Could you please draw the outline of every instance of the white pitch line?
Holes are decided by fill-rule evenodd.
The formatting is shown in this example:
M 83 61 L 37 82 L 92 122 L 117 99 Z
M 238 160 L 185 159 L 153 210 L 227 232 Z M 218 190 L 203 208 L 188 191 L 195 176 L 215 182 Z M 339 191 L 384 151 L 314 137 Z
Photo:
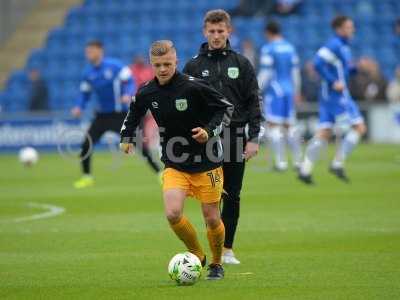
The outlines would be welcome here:
M 25 217 L 22 217 L 12 220 L 16 223 L 30 221 L 37 220 L 54 217 L 58 215 L 62 214 L 66 211 L 65 208 L 56 206 L 54 205 L 46 204 L 32 203 L 28 203 L 29 208 L 30 207 L 39 208 L 48 210 L 48 211 L 41 213 Z
M 236 275 L 247 276 L 254 275 L 254 273 L 252 272 L 244 272 L 240 273 L 233 273 L 231 274 Z

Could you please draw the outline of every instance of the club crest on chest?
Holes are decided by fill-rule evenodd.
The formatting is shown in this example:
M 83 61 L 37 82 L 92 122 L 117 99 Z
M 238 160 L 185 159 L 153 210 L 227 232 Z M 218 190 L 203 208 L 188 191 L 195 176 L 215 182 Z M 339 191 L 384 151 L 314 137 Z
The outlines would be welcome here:
M 188 106 L 187 99 L 176 99 L 175 102 L 176 109 L 179 111 L 183 111 L 187 110 Z

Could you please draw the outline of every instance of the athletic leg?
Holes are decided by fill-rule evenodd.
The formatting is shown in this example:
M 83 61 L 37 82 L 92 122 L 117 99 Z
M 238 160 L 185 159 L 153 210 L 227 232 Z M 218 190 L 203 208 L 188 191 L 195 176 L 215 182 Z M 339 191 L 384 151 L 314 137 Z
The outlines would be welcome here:
M 223 187 L 225 192 L 223 193 L 222 198 L 223 206 L 221 215 L 225 228 L 225 239 L 224 246 L 227 253 L 233 253 L 232 250 L 236 231 L 240 214 L 240 197 L 245 167 L 245 162 L 242 156 L 245 142 L 244 129 L 242 128 L 229 128 L 231 133 L 230 132 L 229 150 L 226 146 L 224 151 L 229 151 L 230 156 L 229 161 L 225 160 L 223 165 L 224 183 Z
M 99 140 L 103 134 L 106 130 L 104 125 L 105 121 L 101 115 L 97 115 L 95 119 L 92 123 L 89 129 L 85 135 L 84 141 L 81 146 L 80 159 L 82 172 L 83 174 L 82 178 L 75 182 L 74 185 L 75 188 L 83 188 L 88 187 L 93 185 L 94 183 L 91 173 L 91 158 L 95 145 Z
M 202 262 L 206 256 L 199 242 L 197 234 L 195 229 L 188 219 L 183 214 L 184 202 L 190 189 L 190 184 L 185 175 L 181 172 L 171 168 L 167 168 L 164 172 L 163 177 L 163 197 L 166 217 L 172 229 L 180 240 L 184 243 L 190 253 L 197 255 Z

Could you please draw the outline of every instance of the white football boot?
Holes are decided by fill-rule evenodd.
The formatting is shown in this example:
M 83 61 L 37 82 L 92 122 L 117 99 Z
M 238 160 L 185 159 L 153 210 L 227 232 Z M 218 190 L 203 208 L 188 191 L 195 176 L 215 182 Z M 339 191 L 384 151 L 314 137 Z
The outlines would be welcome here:
M 240 261 L 236 258 L 232 249 L 224 249 L 224 251 L 222 257 L 222 263 L 225 264 L 237 265 L 240 264 Z

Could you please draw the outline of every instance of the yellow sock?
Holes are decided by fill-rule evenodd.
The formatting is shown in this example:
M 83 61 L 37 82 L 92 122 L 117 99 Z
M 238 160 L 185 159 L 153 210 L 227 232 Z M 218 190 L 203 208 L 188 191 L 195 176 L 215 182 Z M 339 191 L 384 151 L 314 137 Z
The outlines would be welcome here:
M 193 253 L 194 254 L 201 260 L 203 260 L 205 255 L 203 250 L 198 240 L 197 234 L 194 228 L 187 218 L 183 215 L 182 217 L 178 222 L 174 224 L 170 224 L 171 227 L 180 240 L 181 239 L 186 246 L 189 252 Z
M 210 248 L 212 253 L 212 263 L 215 264 L 221 264 L 221 259 L 223 247 L 225 236 L 225 229 L 224 225 L 222 221 L 220 221 L 220 223 L 217 227 L 213 228 L 207 228 L 207 235 L 209 243 Z

